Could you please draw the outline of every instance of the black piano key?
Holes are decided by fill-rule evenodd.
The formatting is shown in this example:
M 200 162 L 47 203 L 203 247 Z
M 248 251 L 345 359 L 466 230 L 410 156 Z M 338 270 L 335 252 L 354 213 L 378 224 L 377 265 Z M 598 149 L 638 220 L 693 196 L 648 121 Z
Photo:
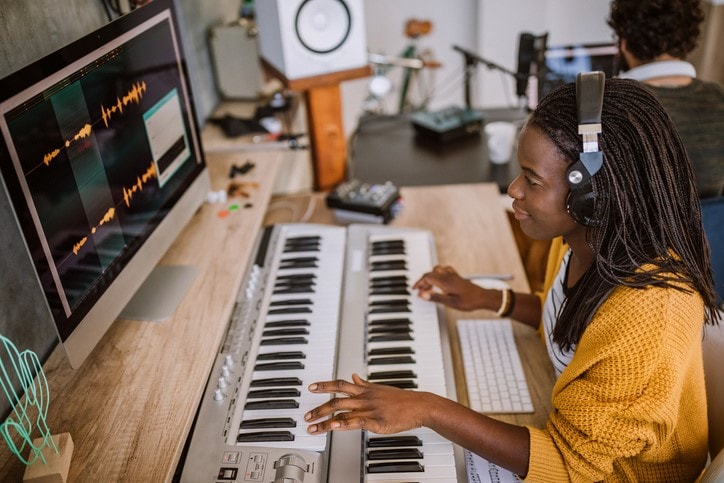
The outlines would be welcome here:
M 313 305 L 313 301 L 310 299 L 286 299 L 284 300 L 279 300 L 270 302 L 270 306 L 292 306 L 303 305 Z
M 378 275 L 372 276 L 369 280 L 371 285 L 381 284 L 388 283 L 398 283 L 403 282 L 407 283 L 408 279 L 406 275 Z
M 397 448 L 393 449 L 376 449 L 367 451 L 367 460 L 395 460 L 420 459 L 424 458 L 422 452 L 416 448 Z
M 369 304 L 371 306 L 394 305 L 408 305 L 410 301 L 409 297 L 398 297 L 396 298 L 389 298 L 382 300 L 378 300 L 370 301 Z
M 275 289 L 271 292 L 275 295 L 294 294 L 314 293 L 313 285 L 306 286 L 297 286 Z
M 274 286 L 278 288 L 291 287 L 299 287 L 314 286 L 316 283 L 315 279 L 306 278 L 302 279 L 281 279 L 275 280 Z
M 368 322 L 368 325 L 373 326 L 387 325 L 394 326 L 406 325 L 408 326 L 412 325 L 412 321 L 408 318 L 401 317 L 403 318 L 390 318 L 378 319 Z
M 254 371 L 264 371 L 287 370 L 302 370 L 305 368 L 304 364 L 298 361 L 284 361 L 280 362 L 261 363 L 254 366 Z
M 385 334 L 370 336 L 368 339 L 369 342 L 380 342 L 409 341 L 414 340 L 410 333 L 396 334 L 389 334 Z
M 413 332 L 410 326 L 391 326 L 389 327 L 371 327 L 368 332 L 370 334 L 400 334 L 405 333 L 409 334 Z
M 414 381 L 410 380 L 383 380 L 375 382 L 379 384 L 395 387 L 401 389 L 417 389 L 418 385 Z
M 301 237 L 293 239 L 287 239 L 285 242 L 285 248 L 291 248 L 304 246 L 311 245 L 319 245 L 321 241 L 321 237 Z
M 291 257 L 283 258 L 279 261 L 283 263 L 286 262 L 308 262 L 313 261 L 315 262 L 319 260 L 318 257 L 314 256 L 308 256 L 304 257 Z
M 240 425 L 240 429 L 253 429 L 276 428 L 292 428 L 296 427 L 296 422 L 293 418 L 285 417 L 281 417 L 277 418 L 264 418 L 242 421 Z
M 282 327 L 288 327 L 311 326 L 310 322 L 306 319 L 286 319 L 288 320 L 273 321 L 269 321 L 265 323 L 265 328 Z
M 252 390 L 247 393 L 247 399 L 257 399 L 284 398 L 289 398 L 300 397 L 301 395 L 300 390 L 293 388 L 277 388 L 273 389 Z
M 318 268 L 317 262 L 313 262 L 280 262 L 278 268 L 279 270 L 288 269 L 313 268 Z
M 305 327 L 287 327 L 283 328 L 276 328 L 269 330 L 264 330 L 262 334 L 263 337 L 291 336 L 308 335 L 310 330 Z
M 290 431 L 267 431 L 265 432 L 256 432 L 239 434 L 237 437 L 237 442 L 241 443 L 250 442 L 265 442 L 288 441 L 294 441 L 295 437 Z
M 380 276 L 370 279 L 369 287 L 379 288 L 386 287 L 396 287 L 403 286 L 407 287 L 409 285 L 409 281 L 406 276 L 402 275 L 397 276 Z
M 376 365 L 399 364 L 413 364 L 416 362 L 414 358 L 410 356 L 390 356 L 386 357 L 377 357 L 368 359 L 368 365 Z
M 292 307 L 285 307 L 273 309 L 269 309 L 267 313 L 270 315 L 287 314 L 306 313 L 310 313 L 313 311 L 309 307 L 303 306 L 296 306 Z
M 411 295 L 411 292 L 405 287 L 391 287 L 389 288 L 373 288 L 369 290 L 369 295 Z
M 318 249 L 321 241 L 321 237 L 309 237 L 301 238 L 302 237 L 294 239 L 286 239 L 285 244 L 284 252 L 303 251 L 311 251 L 316 247 L 316 252 Z M 301 250 L 306 248 L 309 250 Z
M 312 281 L 316 279 L 316 274 L 312 273 L 302 273 L 300 274 L 294 274 L 280 275 L 275 278 L 275 281 L 286 282 L 292 283 L 299 282 L 299 283 Z
M 368 312 L 371 314 L 384 313 L 412 312 L 411 311 L 408 305 L 400 305 L 394 304 L 396 305 L 391 305 L 377 306 L 370 308 Z
M 255 379 L 250 382 L 250 387 L 264 387 L 287 386 L 302 386 L 302 380 L 296 377 L 277 377 L 273 378 Z
M 369 373 L 368 380 L 392 379 L 396 379 L 415 378 L 418 376 L 411 370 L 392 370 L 390 371 L 383 371 L 373 372 Z
M 280 352 L 274 352 L 258 354 L 256 358 L 257 361 L 272 360 L 295 359 L 303 359 L 307 357 L 303 352 L 299 351 L 282 351 Z
M 424 472 L 424 466 L 417 462 L 390 462 L 388 463 L 371 463 L 367 465 L 367 473 L 401 473 L 420 472 Z
M 404 248 L 405 244 L 404 240 L 392 240 L 388 241 L 375 241 L 370 244 L 370 247 L 372 251 L 376 250 L 394 248 Z
M 416 436 L 380 436 L 376 437 L 371 437 L 367 439 L 367 447 L 371 448 L 388 447 L 421 447 L 423 444 L 421 440 Z
M 260 345 L 268 346 L 269 345 L 291 345 L 308 344 L 308 340 L 304 337 L 279 337 L 275 338 L 263 339 L 260 341 Z
M 378 348 L 372 349 L 368 351 L 368 356 L 394 355 L 399 354 L 415 354 L 414 350 L 408 346 L 402 346 L 400 347 L 392 347 Z
M 245 410 L 281 409 L 295 409 L 299 407 L 299 402 L 295 400 L 289 399 L 270 399 L 272 400 L 250 401 L 245 404 Z
M 407 264 L 403 261 L 401 262 L 373 262 L 369 268 L 369 270 L 373 272 L 378 271 L 387 271 L 400 270 L 404 271 L 407 270 Z

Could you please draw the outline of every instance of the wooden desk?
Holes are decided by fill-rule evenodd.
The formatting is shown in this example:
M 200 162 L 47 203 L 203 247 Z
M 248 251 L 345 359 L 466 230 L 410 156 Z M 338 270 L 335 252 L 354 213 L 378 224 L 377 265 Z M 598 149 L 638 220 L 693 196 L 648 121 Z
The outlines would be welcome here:
M 256 168 L 239 180 L 259 182 L 258 188 L 248 190 L 251 197 L 230 200 L 227 204 L 203 205 L 164 257 L 160 264 L 191 264 L 199 268 L 199 274 L 173 317 L 163 322 L 116 321 L 80 369 L 74 370 L 70 367 L 61 348 L 56 348 L 44 366 L 50 389 L 49 427 L 53 433 L 70 432 L 75 446 L 70 467 L 69 482 L 169 482 L 174 474 L 214 360 L 226 328 L 236 295 L 280 165 L 278 153 L 255 153 Z M 213 190 L 225 189 L 230 164 L 243 162 L 250 154 L 239 159 L 229 154 L 207 156 Z M 24 467 L 1 442 L 0 459 L 0 482 L 22 481 Z M 241 208 L 222 218 L 217 214 L 233 202 L 253 204 L 251 208 Z
M 507 218 L 499 201 L 498 187 L 492 183 L 435 186 L 403 187 L 401 193 L 405 206 L 402 213 L 391 222 L 389 226 L 416 227 L 430 230 L 435 238 L 438 263 L 453 266 L 463 274 L 496 273 L 511 273 L 514 277 L 510 284 L 514 290 L 528 292 L 528 283 Z M 543 426 L 551 410 L 550 395 L 554 380 L 554 372 L 546 351 L 537 333 L 526 325 L 515 322 L 514 330 L 536 412 L 532 414 L 496 415 L 498 419 L 513 423 Z M 272 199 L 264 224 L 299 221 L 303 216 L 307 222 L 335 224 L 333 213 L 325 207 L 324 194 L 316 193 L 311 195 L 290 196 Z M 493 314 L 487 311 L 467 312 L 445 309 L 452 349 L 458 400 L 466 405 L 467 393 L 455 323 L 461 318 L 491 318 Z M 351 376 L 340 374 L 340 378 Z

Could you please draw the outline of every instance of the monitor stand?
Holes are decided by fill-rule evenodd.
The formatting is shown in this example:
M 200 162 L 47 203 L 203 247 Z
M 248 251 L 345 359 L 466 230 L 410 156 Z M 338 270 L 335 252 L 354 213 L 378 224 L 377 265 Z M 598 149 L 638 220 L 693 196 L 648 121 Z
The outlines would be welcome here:
M 196 277 L 198 270 L 195 266 L 185 265 L 158 265 L 152 271 L 118 317 L 122 319 L 155 322 L 159 322 L 170 318 L 173 314 Z

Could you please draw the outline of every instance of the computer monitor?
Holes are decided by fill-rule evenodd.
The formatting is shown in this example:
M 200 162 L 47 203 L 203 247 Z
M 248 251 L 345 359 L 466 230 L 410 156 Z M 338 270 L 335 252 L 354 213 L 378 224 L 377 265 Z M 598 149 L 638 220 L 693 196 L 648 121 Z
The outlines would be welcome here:
M 210 185 L 195 119 L 193 100 L 173 0 L 154 0 L 71 44 L 0 80 L 0 187 L 5 190 L 47 306 L 72 367 L 79 367 L 145 280 L 206 197 Z
M 545 53 L 545 67 L 538 80 L 538 88 L 539 100 L 556 87 L 566 83 L 574 82 L 576 76 L 579 72 L 599 70 L 605 72 L 607 79 L 618 75 L 618 46 L 613 43 L 594 43 L 590 44 L 577 44 L 557 46 L 547 46 Z

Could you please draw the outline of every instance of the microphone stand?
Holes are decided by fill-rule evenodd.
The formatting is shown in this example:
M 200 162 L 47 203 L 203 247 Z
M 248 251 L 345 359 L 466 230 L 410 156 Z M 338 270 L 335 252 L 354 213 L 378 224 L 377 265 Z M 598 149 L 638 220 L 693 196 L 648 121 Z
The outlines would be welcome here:
M 496 70 L 512 76 L 516 80 L 527 77 L 508 69 L 482 57 L 459 46 L 453 44 L 453 49 L 463 54 L 465 62 L 464 83 L 464 92 L 466 108 L 470 109 L 472 108 L 471 95 L 471 78 L 474 70 L 478 63 L 484 64 L 487 68 Z M 521 105 L 525 107 L 525 96 L 521 96 Z

